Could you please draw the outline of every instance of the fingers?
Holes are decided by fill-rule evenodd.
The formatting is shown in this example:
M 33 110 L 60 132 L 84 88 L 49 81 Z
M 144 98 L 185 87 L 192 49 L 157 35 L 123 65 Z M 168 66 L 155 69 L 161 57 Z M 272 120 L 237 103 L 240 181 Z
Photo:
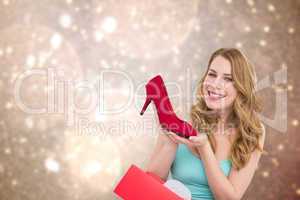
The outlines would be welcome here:
M 177 144 L 180 143 L 173 137 L 175 134 L 166 130 L 162 128 L 161 130 L 161 134 L 163 134 L 167 137 L 173 142 Z
M 174 143 L 178 144 L 178 142 L 174 137 L 173 139 L 172 135 L 169 136 L 170 138 Z
M 178 143 L 178 142 L 173 133 L 169 132 L 167 133 L 166 133 L 169 138 L 173 141 L 177 143 Z
M 168 132 L 167 134 L 171 139 L 177 143 L 182 143 L 182 141 L 181 141 L 179 136 L 178 136 L 172 132 Z
M 189 145 L 190 143 L 190 141 L 189 140 L 174 134 L 174 135 L 171 136 L 174 137 L 178 142 Z
M 190 136 L 189 139 L 193 141 L 201 140 L 207 138 L 207 135 L 205 134 L 200 134 L 196 136 Z
M 173 141 L 178 144 L 179 143 L 190 145 L 190 141 L 188 139 L 181 137 L 176 134 L 175 133 L 164 130 L 163 133 L 164 133 Z
M 208 142 L 208 138 L 206 134 L 202 134 L 197 136 L 192 136 L 189 138 L 191 142 L 192 143 L 196 146 L 200 146 L 199 145 L 201 146 L 207 143 Z
M 166 134 L 168 133 L 168 131 L 162 128 L 160 129 L 161 133 Z
M 200 136 L 191 136 L 188 138 L 192 141 L 198 141 L 202 139 L 202 137 Z
M 172 132 L 167 132 L 166 134 L 169 136 L 171 136 L 175 138 L 177 136 Z

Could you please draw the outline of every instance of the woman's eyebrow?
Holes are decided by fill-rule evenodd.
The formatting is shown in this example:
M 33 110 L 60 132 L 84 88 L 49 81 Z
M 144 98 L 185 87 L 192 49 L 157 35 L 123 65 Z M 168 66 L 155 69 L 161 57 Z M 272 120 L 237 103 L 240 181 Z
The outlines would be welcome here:
M 225 73 L 222 75 L 227 76 L 231 76 L 233 74 L 229 74 Z M 213 69 L 208 69 L 211 71 L 215 73 L 218 73 Z
M 218 73 L 213 69 L 209 69 L 209 71 L 211 71 L 215 73 Z

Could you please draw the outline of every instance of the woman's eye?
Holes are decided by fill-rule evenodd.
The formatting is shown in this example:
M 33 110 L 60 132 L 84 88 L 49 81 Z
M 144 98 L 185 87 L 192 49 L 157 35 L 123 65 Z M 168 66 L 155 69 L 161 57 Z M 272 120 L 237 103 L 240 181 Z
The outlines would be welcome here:
M 232 81 L 232 78 L 229 78 L 228 77 L 224 78 L 226 81 Z
M 216 75 L 212 73 L 208 73 L 208 76 L 215 77 L 216 77 Z

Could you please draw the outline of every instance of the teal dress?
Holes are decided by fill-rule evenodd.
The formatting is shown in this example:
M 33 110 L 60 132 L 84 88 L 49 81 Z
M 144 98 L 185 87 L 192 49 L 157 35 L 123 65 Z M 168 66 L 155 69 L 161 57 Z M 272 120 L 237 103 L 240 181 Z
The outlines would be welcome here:
M 205 173 L 204 165 L 200 159 L 193 154 L 191 152 L 185 144 L 179 144 L 176 154 L 175 159 L 171 167 L 171 174 L 172 178 L 177 180 L 183 183 L 190 191 L 192 196 L 192 200 L 213 200 L 214 198 L 212 192 L 209 187 L 207 177 Z M 224 174 L 227 176 L 229 175 L 232 165 L 231 160 L 222 160 L 219 164 Z

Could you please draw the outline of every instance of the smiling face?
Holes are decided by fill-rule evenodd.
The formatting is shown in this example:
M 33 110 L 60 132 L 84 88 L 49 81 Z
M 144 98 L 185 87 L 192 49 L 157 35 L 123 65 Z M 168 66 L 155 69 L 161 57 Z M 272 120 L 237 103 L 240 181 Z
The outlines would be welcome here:
M 211 56 L 209 60 L 207 70 L 203 77 L 199 80 L 196 92 L 197 101 L 191 108 L 191 118 L 193 126 L 200 132 L 206 132 L 211 146 L 215 152 L 217 145 L 215 138 L 215 125 L 220 125 L 221 131 L 226 127 L 230 128 L 234 126 L 233 136 L 236 136 L 240 139 L 232 141 L 231 158 L 233 162 L 233 166 L 240 170 L 246 165 L 249 160 L 249 156 L 253 151 L 253 149 L 258 149 L 262 151 L 259 144 L 259 140 L 263 133 L 262 123 L 258 115 L 262 110 L 260 99 L 256 92 L 256 77 L 253 65 L 248 60 L 240 50 L 233 48 L 222 48 L 215 51 Z M 223 112 L 215 112 L 220 110 Z
M 204 94 L 204 99 L 207 107 L 213 110 L 218 111 L 232 110 L 232 106 L 235 99 L 237 95 L 237 91 L 234 85 L 232 74 L 232 69 L 231 65 L 229 61 L 223 57 L 219 55 L 214 58 L 211 63 L 203 83 L 203 89 L 202 93 Z

